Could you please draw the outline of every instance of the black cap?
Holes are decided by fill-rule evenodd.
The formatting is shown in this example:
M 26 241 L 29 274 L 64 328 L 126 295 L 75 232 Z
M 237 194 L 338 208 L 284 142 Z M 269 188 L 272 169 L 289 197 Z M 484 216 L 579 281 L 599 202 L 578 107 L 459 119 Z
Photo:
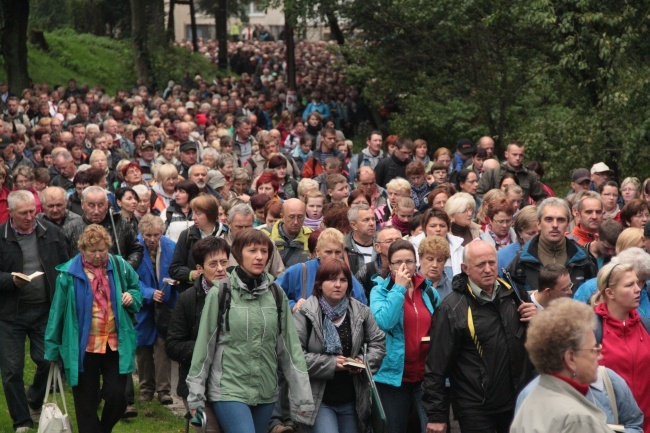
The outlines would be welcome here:
M 471 154 L 473 151 L 473 144 L 471 140 L 467 138 L 462 138 L 457 141 L 457 149 L 460 153 L 465 154 Z
M 12 144 L 12 141 L 10 136 L 4 135 L 0 135 L 0 149 L 3 149 Z
M 193 150 L 198 151 L 198 148 L 196 143 L 192 141 L 189 140 L 184 142 L 180 145 L 180 151 L 182 152 L 190 150 Z

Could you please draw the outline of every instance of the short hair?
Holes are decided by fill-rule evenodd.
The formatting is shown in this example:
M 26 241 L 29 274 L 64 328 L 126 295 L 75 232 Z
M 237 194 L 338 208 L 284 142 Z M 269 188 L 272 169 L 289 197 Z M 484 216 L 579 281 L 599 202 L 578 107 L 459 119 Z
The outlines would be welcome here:
M 518 212 L 514 219 L 514 223 L 513 227 L 518 238 L 521 238 L 521 233 L 528 229 L 532 223 L 536 224 L 538 221 L 537 212 L 537 208 L 531 205 L 525 207 Z
M 624 229 L 621 223 L 612 219 L 608 219 L 601 222 L 598 228 L 598 238 L 600 241 L 604 241 L 613 246 L 615 246 L 617 242 L 620 235 Z
M 574 207 L 578 213 L 582 212 L 584 205 L 584 200 L 589 198 L 598 200 L 602 205 L 602 200 L 600 195 L 594 191 L 588 190 L 584 190 L 586 191 L 581 191 L 575 195 L 572 201 Z
M 56 154 L 53 154 L 53 159 L 57 159 L 61 158 L 62 159 L 67 163 L 73 162 L 73 158 L 69 151 L 63 149 L 58 151 L 57 150 Z
M 344 244 L 344 236 L 342 232 L 335 228 L 327 228 L 322 231 L 318 237 L 318 240 L 316 246 L 317 249 L 321 249 L 327 243 L 333 243 L 340 244 L 342 247 Z
M 109 250 L 112 246 L 113 242 L 111 237 L 107 230 L 102 226 L 98 224 L 89 224 L 84 230 L 80 237 L 79 237 L 77 245 L 79 250 L 86 251 L 89 247 L 98 245 L 101 242 L 105 242 Z
M 408 150 L 413 150 L 413 143 L 411 139 L 407 137 L 399 137 L 396 143 L 395 144 L 397 149 L 402 149 L 404 148 Z
M 82 193 L 81 202 L 85 201 L 90 194 L 102 194 L 107 202 L 108 202 L 108 194 L 106 190 L 98 186 L 89 186 L 84 189 Z
M 210 222 L 214 223 L 218 220 L 219 210 L 219 205 L 218 201 L 213 195 L 205 194 L 200 194 L 190 202 L 190 206 L 193 212 L 199 211 L 205 213 L 207 218 Z
M 257 181 L 256 186 L 258 187 L 264 184 L 270 184 L 274 191 L 279 191 L 280 185 L 280 180 L 278 176 L 273 172 L 265 171 L 260 176 Z
M 308 204 L 309 199 L 312 198 L 321 199 L 325 202 L 325 195 L 321 192 L 318 190 L 308 190 L 306 194 L 305 195 L 305 204 Z
M 386 184 L 386 190 L 390 189 L 394 190 L 398 190 L 403 196 L 410 196 L 411 192 L 411 186 L 409 182 L 401 177 L 397 177 L 392 180 Z
M 396 143 L 399 137 L 398 136 L 393 134 L 386 137 L 386 138 L 384 141 L 384 146 L 386 150 L 388 150 L 390 146 L 396 146 Z
M 251 216 L 254 218 L 254 211 L 249 205 L 245 204 L 238 204 L 231 207 L 228 212 L 228 219 L 231 223 L 236 215 L 238 215 L 246 217 Z
M 537 217 L 538 221 L 541 221 L 544 211 L 546 207 L 560 207 L 564 208 L 568 222 L 571 218 L 571 213 L 568 202 L 564 199 L 556 197 L 550 197 L 545 199 L 538 205 L 537 210 Z
M 34 173 L 30 167 L 28 166 L 22 165 L 15 168 L 12 175 L 14 180 L 20 175 L 26 177 L 28 180 L 33 181 L 34 179 Z
M 217 167 L 219 168 L 223 168 L 229 163 L 235 164 L 235 159 L 233 155 L 224 153 L 224 154 L 219 155 L 217 159 Z
M 302 178 L 298 184 L 297 192 L 298 196 L 301 196 L 305 195 L 305 191 L 311 190 L 314 189 L 319 189 L 319 185 L 317 181 L 313 179 L 309 178 Z
M 650 277 L 650 255 L 644 249 L 637 247 L 631 247 L 614 256 L 610 262 L 610 263 L 629 264 L 632 266 L 635 272 L 639 277 L 643 277 L 644 280 Z
M 340 170 L 342 167 L 342 160 L 337 157 L 329 157 L 325 159 L 324 167 L 328 169 Z
M 86 170 L 82 171 L 78 171 L 75 175 L 73 179 L 73 185 L 77 186 L 79 184 L 90 184 L 91 177 L 90 173 Z
M 543 266 L 540 271 L 538 279 L 538 287 L 542 290 L 549 288 L 553 288 L 557 282 L 560 277 L 564 275 L 568 275 L 568 269 L 563 265 L 555 263 L 550 263 L 550 264 Z
M 439 185 L 431 191 L 427 197 L 427 201 L 430 207 L 432 207 L 436 197 L 440 194 L 445 194 L 448 198 L 456 194 L 456 190 L 450 185 L 443 184 Z
M 18 204 L 35 203 L 35 199 L 33 194 L 29 191 L 25 190 L 16 190 L 9 193 L 7 200 L 7 204 L 9 211 L 15 210 Z
M 344 203 L 327 203 L 323 209 L 323 218 L 322 223 L 324 227 L 331 228 L 335 228 L 345 234 L 351 233 L 352 229 L 349 223 L 347 215 L 348 209 Z
M 520 185 L 516 184 L 511 184 L 507 186 L 506 187 L 505 193 L 508 194 L 511 192 L 515 193 L 516 194 L 523 194 L 523 189 Z
M 250 176 L 246 170 L 246 169 L 240 167 L 236 167 L 233 171 L 232 177 L 232 181 L 243 181 L 250 182 L 251 180 Z
M 350 194 L 347 201 L 349 207 L 350 206 L 351 207 L 353 202 L 358 198 L 361 197 L 365 198 L 366 201 L 371 205 L 372 201 L 371 197 L 360 189 L 354 189 Z
M 344 261 L 336 258 L 334 259 L 325 261 L 320 263 L 316 275 L 312 291 L 313 295 L 318 298 L 322 298 L 322 285 L 324 282 L 343 274 L 347 281 L 346 296 L 350 297 L 353 285 L 353 281 L 351 271 L 349 265 Z
M 564 353 L 570 350 L 579 350 L 583 343 L 583 337 L 587 331 L 593 331 L 596 321 L 592 307 L 584 303 L 568 298 L 560 298 L 551 302 L 547 308 L 537 313 L 531 321 L 528 330 L 525 347 L 533 364 L 538 372 L 546 374 L 554 374 L 560 372 L 564 367 Z
M 623 230 L 618 237 L 616 244 L 616 254 L 618 254 L 625 250 L 629 248 L 638 246 L 642 242 L 644 238 L 643 229 L 639 228 L 628 227 Z
M 324 229 L 318 228 L 311 233 L 308 238 L 308 247 L 309 253 L 313 256 L 315 253 L 316 246 L 321 233 L 322 233 Z
M 156 229 L 159 229 L 162 234 L 165 230 L 165 222 L 158 216 L 157 216 L 150 213 L 143 216 L 140 221 L 138 225 L 138 233 L 143 234 Z
M 414 215 L 408 224 L 408 229 L 411 234 L 417 230 L 422 228 L 423 214 L 419 213 Z
M 263 209 L 266 204 L 271 198 L 264 194 L 256 194 L 252 196 L 251 195 L 250 204 L 251 206 L 254 211 L 256 211 L 260 209 Z
M 106 156 L 102 150 L 96 149 L 94 150 L 93 150 L 89 158 L 89 162 L 92 164 L 98 157 L 103 157 L 107 160 Z
M 243 262 L 242 252 L 245 247 L 251 245 L 259 245 L 267 247 L 268 253 L 267 262 L 266 260 L 265 267 L 272 254 L 274 245 L 270 237 L 261 231 L 253 228 L 247 228 L 237 233 L 231 247 L 231 253 L 236 262 L 240 264 Z
M 495 200 L 489 202 L 487 208 L 487 214 L 488 218 L 493 219 L 496 214 L 503 212 L 510 217 L 514 216 L 515 209 L 510 200 L 502 197 Z
M 188 195 L 188 202 L 190 202 L 200 194 L 200 191 L 197 185 L 193 182 L 189 180 L 181 180 L 175 185 L 174 190 L 175 192 L 180 190 L 185 191 Z
M 326 176 L 326 185 L 328 190 L 333 190 L 337 187 L 336 186 L 342 183 L 348 184 L 347 183 L 348 181 L 346 177 L 341 174 L 337 173 L 333 173 Z
M 121 201 L 127 192 L 129 192 L 133 194 L 136 199 L 138 198 L 138 194 L 137 193 L 133 188 L 129 187 L 119 187 L 115 192 L 115 196 L 116 200 Z
M 383 135 L 381 131 L 377 130 L 373 130 L 367 134 L 367 140 L 369 140 L 371 139 L 373 135 L 378 135 L 383 138 Z
M 48 169 L 47 169 L 43 167 L 39 167 L 34 170 L 35 177 L 35 181 L 44 183 L 45 184 L 49 184 L 50 180 L 50 175 Z
M 437 218 L 443 220 L 446 224 L 449 231 L 451 225 L 451 221 L 448 214 L 443 210 L 439 208 L 429 208 L 424 214 L 422 223 L 424 231 L 426 232 L 426 227 L 432 218 Z
M 468 207 L 475 211 L 476 207 L 476 203 L 474 198 L 470 194 L 462 192 L 459 192 L 448 199 L 444 210 L 449 216 L 467 211 Z
M 195 242 L 192 248 L 191 254 L 195 264 L 203 266 L 205 263 L 206 258 L 217 253 L 221 252 L 225 253 L 226 257 L 230 257 L 230 247 L 225 239 L 212 236 L 208 236 Z
M 397 208 L 404 209 L 415 209 L 415 204 L 412 198 L 410 197 L 400 197 L 396 202 L 395 211 Z
M 350 222 L 355 221 L 359 218 L 358 217 L 360 211 L 366 211 L 371 210 L 373 209 L 369 206 L 364 204 L 361 204 L 361 205 L 349 208 L 349 209 L 347 213 L 349 223 Z
M 176 166 L 172 164 L 167 163 L 159 167 L 156 173 L 156 181 L 161 183 L 175 176 L 178 176 L 178 170 Z
M 602 195 L 604 188 L 609 186 L 610 187 L 614 187 L 618 189 L 620 189 L 618 185 L 615 181 L 609 180 L 604 182 L 598 187 L 598 193 Z M 645 185 L 650 184 L 650 181 L 649 183 L 647 178 L 643 185 Z
M 142 175 L 142 169 L 138 163 L 136 162 L 128 162 L 128 163 L 122 166 L 120 170 L 121 173 L 123 178 L 125 178 L 127 174 L 130 169 L 135 169 L 139 170 Z
M 417 176 L 424 176 L 426 173 L 424 164 L 420 161 L 411 161 L 406 167 L 406 176 L 410 178 L 410 177 Z
M 63 197 L 64 203 L 64 205 L 67 204 L 68 199 L 66 190 L 61 187 L 57 186 L 47 186 L 41 193 L 41 201 L 44 206 L 47 204 L 47 196 L 53 193 L 57 193 L 59 194 Z
M 397 252 L 401 250 L 407 250 L 413 253 L 414 259 L 416 256 L 415 248 L 412 243 L 403 239 L 399 239 L 392 243 L 388 250 L 387 257 L 388 257 L 389 265 L 392 261 L 392 256 Z
M 634 198 L 636 199 L 631 200 L 625 205 L 621 211 L 620 216 L 620 220 L 624 227 L 629 227 L 632 218 L 638 213 L 647 210 L 650 212 L 650 207 L 647 202 L 643 199 L 639 198 Z
M 466 183 L 467 179 L 471 173 L 477 174 L 472 170 L 467 169 L 463 169 L 456 173 L 456 186 L 459 191 L 461 190 L 460 184 L 462 183 Z M 478 181 L 478 177 L 477 175 L 477 179 Z
M 281 154 L 276 153 L 268 160 L 267 167 L 270 169 L 280 168 L 284 167 L 286 168 L 288 164 L 287 158 Z
M 418 249 L 418 253 L 420 257 L 427 255 L 432 255 L 435 257 L 440 257 L 446 259 L 450 258 L 450 247 L 448 242 L 445 238 L 438 236 L 428 236 L 423 239 L 420 244 Z
M 440 162 L 434 162 L 430 170 L 431 175 L 432 174 L 436 171 L 445 171 L 446 174 L 448 172 L 448 168 L 444 163 Z
M 627 177 L 622 181 L 620 185 L 620 189 L 623 189 L 626 185 L 631 184 L 633 185 L 636 190 L 638 196 L 641 190 L 641 183 L 638 178 L 634 177 Z
M 322 128 L 320 132 L 321 137 L 325 137 L 327 134 L 336 135 L 336 130 L 333 128 L 325 126 L 325 127 Z M 312 113 L 310 113 L 310 117 Z
M 133 190 L 137 193 L 138 198 L 139 198 L 145 194 L 149 193 L 152 191 L 145 185 L 140 184 L 138 185 L 133 186 Z
M 207 175 L 208 169 L 209 168 L 202 164 L 194 164 L 189 168 L 188 172 L 188 176 L 190 176 L 192 175 L 194 170 L 198 168 L 202 168 L 205 169 Z
M 541 163 L 538 161 L 533 160 L 525 164 L 525 166 L 528 170 L 532 171 L 537 174 L 540 180 L 543 178 L 545 171 Z
M 265 219 L 269 214 L 277 219 L 281 218 L 282 212 L 282 203 L 278 200 L 269 200 L 264 207 L 264 213 Z M 253 214 L 251 209 L 251 215 Z
M 443 147 L 437 148 L 433 155 L 433 159 L 434 161 L 438 159 L 441 155 L 446 155 L 450 157 L 454 156 L 453 155 L 451 151 L 447 148 Z

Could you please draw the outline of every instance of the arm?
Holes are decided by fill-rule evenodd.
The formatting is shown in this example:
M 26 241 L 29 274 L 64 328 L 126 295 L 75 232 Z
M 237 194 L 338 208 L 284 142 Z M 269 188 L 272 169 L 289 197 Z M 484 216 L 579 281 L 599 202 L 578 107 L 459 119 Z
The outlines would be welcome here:
M 69 287 L 73 282 L 65 273 L 61 273 L 57 278 L 56 283 L 56 288 L 50 309 L 49 317 L 45 333 L 44 346 L 44 356 L 47 361 L 57 361 L 61 359 L 60 350 L 60 346 L 62 342 L 62 338 L 64 322 L 66 311 L 67 292 Z M 70 313 L 75 315 L 75 312 Z
M 619 418 L 619 424 L 624 425 L 626 433 L 641 433 L 644 431 L 643 427 L 644 415 L 635 400 L 629 387 L 623 378 L 611 369 L 605 369 L 611 380 L 617 406 Z
M 368 304 L 368 301 L 364 291 L 363 287 L 359 281 L 353 276 L 353 286 L 352 291 L 351 293 L 353 298 L 357 300 L 363 304 L 366 305 Z
M 189 303 L 192 290 L 186 290 L 179 298 L 173 310 L 169 324 L 167 337 L 165 341 L 166 351 L 169 358 L 181 364 L 190 364 L 195 343 L 191 333 L 194 317 L 193 313 L 189 318 L 185 314 L 185 304 Z
M 368 307 L 363 309 L 367 315 L 364 321 L 364 341 L 367 345 L 367 357 L 364 361 L 370 368 L 373 374 L 377 372 L 386 354 L 385 339 L 385 334 L 378 326 Z
M 142 261 L 144 249 L 142 245 L 138 242 L 136 233 L 130 225 L 125 222 L 123 222 L 125 240 L 124 244 L 128 251 L 128 254 L 124 258 L 133 269 L 137 269 L 140 265 Z
M 334 376 L 336 364 L 336 355 L 331 355 L 323 353 L 319 353 L 309 352 L 309 343 L 310 333 L 313 333 L 313 323 L 307 323 L 311 321 L 299 310 L 293 313 L 293 317 L 296 329 L 304 354 L 308 372 L 310 379 L 323 380 L 331 380 Z
M 121 270 L 124 274 L 124 279 L 126 286 L 122 288 L 123 292 L 129 293 L 132 298 L 132 303 L 126 308 L 129 312 L 134 313 L 140 311 L 143 303 L 143 298 L 141 292 L 140 293 L 139 277 L 133 268 L 124 260 L 118 257 L 115 257 L 116 260 L 121 260 L 120 266 Z
M 371 310 L 377 324 L 382 331 L 389 332 L 398 324 L 403 315 L 403 306 L 406 288 L 394 283 L 390 291 L 380 285 L 376 285 L 371 292 Z
M 185 229 L 179 237 L 175 247 L 171 264 L 169 270 L 170 277 L 179 281 L 186 286 L 190 284 L 189 277 L 192 270 L 187 266 L 187 262 L 189 253 L 186 247 L 187 239 L 189 233 L 189 229 Z

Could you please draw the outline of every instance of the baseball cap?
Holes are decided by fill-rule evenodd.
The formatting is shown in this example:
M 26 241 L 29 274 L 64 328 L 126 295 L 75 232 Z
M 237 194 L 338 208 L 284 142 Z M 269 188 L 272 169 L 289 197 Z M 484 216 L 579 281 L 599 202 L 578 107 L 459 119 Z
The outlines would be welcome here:
M 461 152 L 463 154 L 469 154 L 473 152 L 473 144 L 471 140 L 467 138 L 462 138 L 457 141 L 457 150 Z
M 153 148 L 155 147 L 153 143 L 147 140 L 148 141 L 144 141 L 141 145 L 141 148 L 151 147 Z
M 184 142 L 180 145 L 180 152 L 182 152 L 190 150 L 194 150 L 198 151 L 198 148 L 195 142 L 189 140 Z
M 10 136 L 4 135 L 0 135 L 0 149 L 3 149 L 12 144 L 12 140 Z
M 209 179 L 208 181 L 210 185 L 211 186 L 216 189 L 223 187 L 227 182 L 224 175 L 218 170 L 210 170 L 209 175 Z
M 590 170 L 591 174 L 607 172 L 614 172 L 603 162 L 598 162 L 592 166 Z
M 581 168 L 574 170 L 572 174 L 572 182 L 577 183 L 581 183 L 585 181 L 586 180 L 590 180 L 590 175 L 589 171 L 585 168 Z

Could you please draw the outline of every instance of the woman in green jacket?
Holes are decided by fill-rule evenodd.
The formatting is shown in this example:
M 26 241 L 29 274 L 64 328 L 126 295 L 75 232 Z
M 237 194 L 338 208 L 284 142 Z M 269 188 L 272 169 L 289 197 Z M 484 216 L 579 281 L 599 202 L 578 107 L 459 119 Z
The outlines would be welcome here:
M 210 289 L 206 298 L 194 349 L 190 371 L 186 380 L 189 389 L 188 406 L 192 410 L 211 404 L 224 433 L 266 433 L 276 400 L 277 372 L 280 367 L 288 383 L 291 414 L 293 421 L 308 424 L 314 407 L 305 360 L 285 294 L 264 270 L 274 247 L 268 236 L 255 229 L 245 229 L 236 235 L 230 251 L 239 265 L 229 271 L 228 276 Z
M 63 361 L 67 379 L 72 388 L 76 412 L 78 432 L 83 433 L 110 433 L 123 414 L 127 405 L 125 391 L 127 377 L 135 368 L 136 332 L 133 325 L 132 316 L 141 308 L 142 300 L 136 272 L 120 256 L 113 256 L 108 253 L 112 243 L 109 233 L 101 225 L 91 224 L 85 229 L 78 242 L 80 253 L 56 269 L 60 272 L 57 282 L 45 336 L 45 359 L 54 362 Z M 102 394 L 105 401 L 101 418 L 96 414 L 99 401 L 100 375 L 103 379 Z

